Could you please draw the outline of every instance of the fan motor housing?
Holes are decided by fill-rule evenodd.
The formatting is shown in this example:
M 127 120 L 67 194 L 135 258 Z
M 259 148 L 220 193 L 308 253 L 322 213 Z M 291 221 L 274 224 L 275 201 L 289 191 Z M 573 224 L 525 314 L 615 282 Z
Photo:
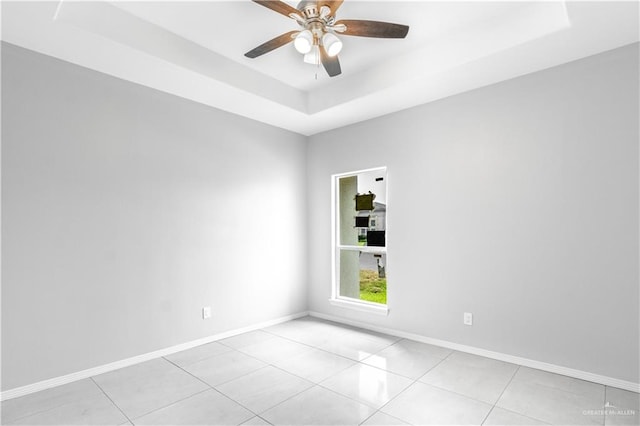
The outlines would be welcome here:
M 318 18 L 320 13 L 316 1 L 304 0 L 298 4 L 297 9 L 302 12 L 302 13 L 306 19 Z

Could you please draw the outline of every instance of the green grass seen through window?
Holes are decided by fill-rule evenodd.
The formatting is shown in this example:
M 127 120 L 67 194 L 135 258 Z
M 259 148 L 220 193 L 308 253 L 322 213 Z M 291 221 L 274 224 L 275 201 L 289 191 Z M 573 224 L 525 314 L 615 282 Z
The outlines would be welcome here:
M 360 299 L 363 300 L 377 303 L 386 304 L 387 298 L 387 282 L 386 278 L 378 278 L 378 271 L 368 270 L 360 270 Z

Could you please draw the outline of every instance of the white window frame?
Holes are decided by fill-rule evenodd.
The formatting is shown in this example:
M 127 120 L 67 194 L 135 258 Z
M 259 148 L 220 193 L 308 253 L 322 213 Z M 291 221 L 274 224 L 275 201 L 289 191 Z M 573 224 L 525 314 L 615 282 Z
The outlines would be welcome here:
M 387 304 L 383 304 L 341 296 L 340 291 L 340 254 L 341 250 L 355 250 L 368 253 L 383 254 L 386 258 L 386 262 L 385 266 L 388 271 L 388 258 L 387 254 L 388 240 L 388 201 L 389 197 L 388 174 L 388 170 L 386 166 L 378 167 L 331 175 L 332 203 L 332 292 L 329 301 L 331 305 L 353 310 L 381 315 L 388 315 L 389 309 L 389 286 L 387 286 Z M 339 236 L 340 228 L 339 196 L 338 183 L 341 178 L 355 176 L 361 173 L 373 172 L 378 171 L 384 172 L 385 177 L 386 195 L 387 201 L 385 247 L 353 246 L 341 245 Z

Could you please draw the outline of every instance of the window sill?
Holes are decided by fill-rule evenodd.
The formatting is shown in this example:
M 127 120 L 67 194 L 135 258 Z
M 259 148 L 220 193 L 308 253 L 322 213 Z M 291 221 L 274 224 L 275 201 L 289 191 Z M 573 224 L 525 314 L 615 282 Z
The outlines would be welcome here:
M 380 315 L 387 316 L 389 311 L 388 307 L 385 305 L 375 304 L 371 303 L 354 301 L 343 299 L 329 299 L 329 303 L 332 305 L 348 309 Z

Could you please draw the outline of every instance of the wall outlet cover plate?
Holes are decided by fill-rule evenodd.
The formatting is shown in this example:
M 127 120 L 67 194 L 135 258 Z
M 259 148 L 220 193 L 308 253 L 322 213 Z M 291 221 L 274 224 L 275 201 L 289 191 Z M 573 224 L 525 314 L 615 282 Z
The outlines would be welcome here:
M 473 325 L 473 317 L 472 313 L 464 313 L 464 316 L 463 321 L 465 325 Z
M 211 318 L 211 307 L 203 307 L 202 310 L 202 315 L 203 319 L 206 319 Z

